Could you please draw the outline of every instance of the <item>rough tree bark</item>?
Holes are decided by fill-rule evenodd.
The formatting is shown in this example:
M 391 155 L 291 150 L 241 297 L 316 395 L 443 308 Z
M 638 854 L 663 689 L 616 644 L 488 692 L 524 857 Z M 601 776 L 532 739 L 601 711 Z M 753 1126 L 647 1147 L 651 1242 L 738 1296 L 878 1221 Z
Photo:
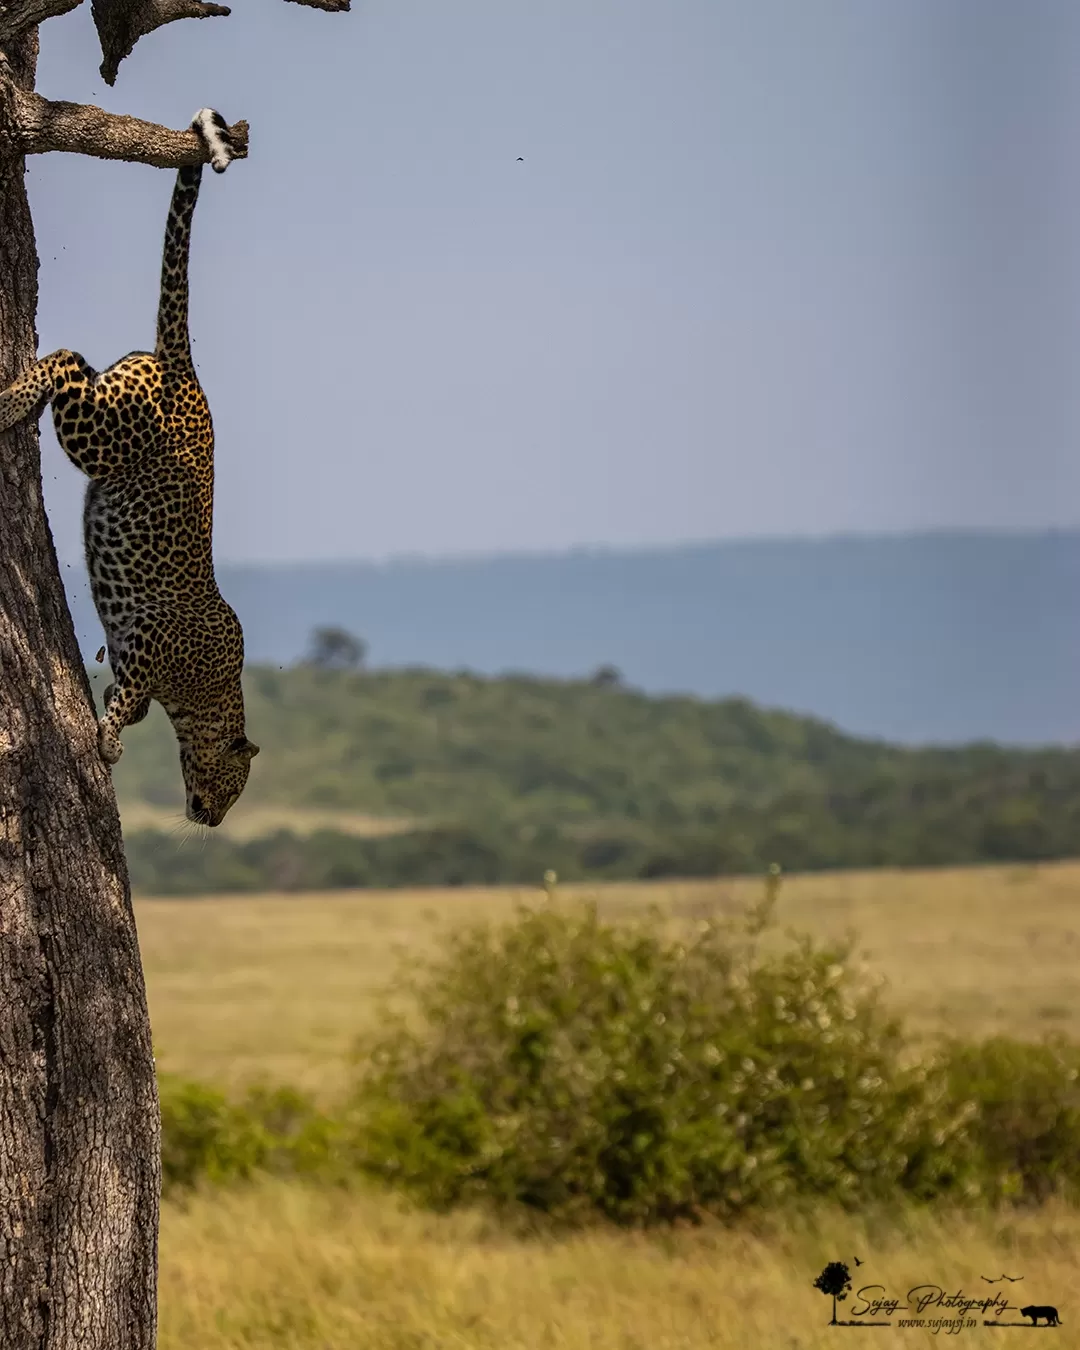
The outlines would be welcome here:
M 95 714 L 43 507 L 37 426 L 25 423 L 0 436 L 0 1348 L 9 1350 L 153 1350 L 156 1334 L 157 1223 L 160 1180 L 159 1115 L 147 1004 L 119 822 L 110 775 L 97 753 Z M 58 149 L 170 167 L 206 158 L 196 136 L 66 103 L 50 103 L 33 93 L 39 21 L 73 9 L 82 0 L 0 0 L 0 389 L 36 358 L 37 258 L 21 155 Z M 95 0 L 95 17 L 115 4 L 141 34 L 171 19 L 169 0 Z M 247 125 L 239 122 L 231 132 L 246 154 Z M 110 48 L 102 35 L 105 64 L 128 54 Z M 348 8 L 337 0 L 313 0 L 324 10 Z

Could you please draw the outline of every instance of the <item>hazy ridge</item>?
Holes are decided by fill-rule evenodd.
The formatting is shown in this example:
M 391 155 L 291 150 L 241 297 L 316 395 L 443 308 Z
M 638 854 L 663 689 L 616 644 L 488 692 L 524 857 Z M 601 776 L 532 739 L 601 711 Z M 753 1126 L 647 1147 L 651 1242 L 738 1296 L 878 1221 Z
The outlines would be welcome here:
M 909 743 L 990 739 L 1019 744 L 1080 743 L 1080 530 L 1038 534 L 942 533 L 903 536 L 733 542 L 636 551 L 594 551 L 439 561 L 219 566 L 221 588 L 243 619 L 250 662 L 283 666 L 299 659 L 315 624 L 339 624 L 367 638 L 374 666 L 422 665 L 490 674 L 516 670 L 560 677 L 582 675 L 604 661 L 620 667 L 629 683 L 648 692 L 686 692 L 710 698 L 732 695 L 828 719 L 850 733 Z M 88 660 L 100 644 L 100 632 L 80 568 L 65 571 L 82 648 Z

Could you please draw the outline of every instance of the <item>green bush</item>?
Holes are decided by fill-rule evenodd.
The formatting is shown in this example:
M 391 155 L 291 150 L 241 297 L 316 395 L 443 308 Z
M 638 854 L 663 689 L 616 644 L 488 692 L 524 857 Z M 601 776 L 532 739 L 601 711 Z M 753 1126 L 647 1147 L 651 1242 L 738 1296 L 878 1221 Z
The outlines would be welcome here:
M 507 927 L 480 925 L 453 936 L 445 953 L 412 977 L 422 1026 L 399 1020 L 363 1050 L 371 1065 L 358 1090 L 363 1166 L 437 1206 L 477 1200 L 535 1207 L 561 1220 L 598 1215 L 630 1225 L 738 1211 L 810 1196 L 851 1204 L 878 1197 L 977 1193 L 976 1156 L 966 1127 L 971 1108 L 951 1097 L 942 1067 L 906 1067 L 902 1031 L 852 969 L 847 946 L 817 948 L 804 939 L 779 952 L 761 952 L 756 938 L 767 912 L 747 929 L 703 919 L 692 934 L 675 935 L 658 913 L 636 924 L 604 922 L 592 906 L 521 909 Z
M 646 1222 L 817 1198 L 852 1204 L 908 1198 L 1017 1203 L 1080 1198 L 1080 1047 L 1060 1040 L 1034 1045 L 997 1038 L 974 1044 L 955 1042 L 922 1069 L 895 1070 L 905 1053 L 899 1029 L 836 965 L 845 954 L 798 945 L 782 956 L 742 964 L 746 980 L 725 1010 L 743 1009 L 739 1028 L 710 1010 L 688 1037 L 657 1021 L 656 981 L 659 931 L 619 948 L 623 971 L 611 981 L 613 950 L 579 973 L 608 989 L 618 1022 L 592 1049 L 592 1074 L 604 1060 L 613 1067 L 608 1093 L 582 1086 L 582 1072 L 571 1068 L 574 1042 L 602 1007 L 587 995 L 558 1008 L 556 981 L 566 967 L 568 913 L 557 935 L 546 929 L 548 1017 L 537 1006 L 538 981 L 528 982 L 500 1033 L 506 1056 L 501 1083 L 489 1054 L 464 1056 L 461 1065 L 440 1063 L 434 1046 L 422 1062 L 418 1037 L 397 1028 L 378 1049 L 383 1063 L 344 1111 L 329 1117 L 291 1088 L 255 1089 L 233 1103 L 217 1090 L 166 1075 L 161 1080 L 164 1192 L 244 1180 L 260 1171 L 341 1181 L 352 1173 L 373 1172 L 440 1208 L 477 1198 L 530 1205 L 562 1218 L 605 1216 L 620 1222 Z M 683 969 L 681 1014 L 685 1028 L 697 1011 L 686 995 L 695 955 L 667 950 Z M 493 1018 L 452 1018 L 456 1036 L 489 1034 Z M 600 926 L 588 911 L 577 935 L 578 954 Z M 549 1014 L 570 1010 L 562 1036 Z M 643 995 L 627 1017 L 628 995 Z M 845 1031 L 831 1038 L 835 1014 Z M 678 1049 L 684 1063 L 668 1074 Z M 429 995 L 429 1015 L 441 1005 Z
M 691 931 L 655 912 L 636 922 L 604 922 L 593 905 L 563 905 L 551 876 L 548 901 L 499 926 L 484 924 L 451 933 L 441 954 L 412 968 L 413 1006 L 359 1049 L 365 1066 L 351 1098 L 332 1116 L 291 1088 L 254 1088 L 236 1102 L 206 1086 L 166 1076 L 161 1079 L 164 1191 L 245 1179 L 260 1171 L 341 1180 L 351 1174 L 376 1175 L 437 1208 L 478 1201 L 531 1209 L 565 1222 L 598 1218 L 638 1225 L 821 1200 L 851 1206 L 908 1199 L 1019 1203 L 1080 1198 L 1080 1045 L 1054 1039 L 1035 1046 L 998 1037 L 979 1043 L 951 1042 L 918 1060 L 900 1025 L 852 965 L 850 944 L 816 946 L 806 938 L 764 942 L 780 883 L 774 875 L 758 908 L 734 920 L 701 919 Z
M 1053 1195 L 1075 1198 L 1080 1196 L 1080 1046 L 1061 1039 L 1050 1039 L 1038 1045 L 997 1037 L 973 1045 L 954 1041 L 947 1050 L 949 1090 L 954 1100 L 974 1103 L 969 1131 L 978 1154 L 978 1167 L 983 1193 L 990 1199 L 1041 1201 Z
M 290 1088 L 252 1088 L 239 1103 L 232 1103 L 219 1091 L 193 1082 L 162 1074 L 159 1079 L 162 1127 L 162 1189 L 165 1194 L 204 1182 L 217 1183 L 246 1179 L 258 1171 L 312 1174 L 328 1171 L 334 1163 L 342 1127 L 317 1110 L 309 1098 Z

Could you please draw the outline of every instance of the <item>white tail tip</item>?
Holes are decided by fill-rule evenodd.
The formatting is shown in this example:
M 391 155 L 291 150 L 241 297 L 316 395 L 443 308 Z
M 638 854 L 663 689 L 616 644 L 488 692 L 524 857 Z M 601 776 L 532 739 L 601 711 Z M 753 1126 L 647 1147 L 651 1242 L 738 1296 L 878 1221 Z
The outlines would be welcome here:
M 212 109 L 205 108 L 198 111 L 190 124 L 203 141 L 209 153 L 211 167 L 218 173 L 223 173 L 235 156 L 235 150 L 228 134 L 228 126 L 221 114 Z

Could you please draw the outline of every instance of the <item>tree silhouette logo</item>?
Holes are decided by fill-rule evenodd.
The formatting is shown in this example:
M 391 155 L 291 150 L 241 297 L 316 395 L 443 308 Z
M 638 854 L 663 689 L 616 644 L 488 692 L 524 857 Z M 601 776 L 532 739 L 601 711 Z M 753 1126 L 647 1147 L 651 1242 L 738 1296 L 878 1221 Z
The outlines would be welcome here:
M 844 1262 L 835 1261 L 829 1263 L 813 1283 L 813 1287 L 819 1290 L 822 1294 L 833 1297 L 832 1317 L 830 1325 L 837 1325 L 837 1303 L 845 1300 L 852 1287 L 851 1277 L 848 1266 Z
M 841 1260 L 828 1263 L 811 1286 L 832 1300 L 832 1317 L 829 1325 L 840 1327 L 926 1327 L 936 1334 L 940 1331 L 957 1332 L 962 1327 L 976 1327 L 979 1313 L 984 1327 L 1004 1327 L 1055 1328 L 1062 1325 L 1058 1309 L 1050 1304 L 1017 1307 L 1009 1302 L 1007 1291 L 978 1291 L 969 1296 L 961 1287 L 924 1282 L 909 1288 L 906 1297 L 890 1295 L 882 1283 L 864 1285 L 853 1294 L 852 1314 L 847 1321 L 838 1319 L 838 1305 L 846 1301 L 853 1288 L 850 1266 Z M 1016 1284 L 1025 1277 L 1002 1275 L 1001 1279 Z M 1024 1320 L 1003 1320 L 1010 1311 Z M 982 1279 L 991 1286 L 1000 1283 L 984 1275 Z M 866 1264 L 856 1257 L 855 1264 L 860 1267 Z

